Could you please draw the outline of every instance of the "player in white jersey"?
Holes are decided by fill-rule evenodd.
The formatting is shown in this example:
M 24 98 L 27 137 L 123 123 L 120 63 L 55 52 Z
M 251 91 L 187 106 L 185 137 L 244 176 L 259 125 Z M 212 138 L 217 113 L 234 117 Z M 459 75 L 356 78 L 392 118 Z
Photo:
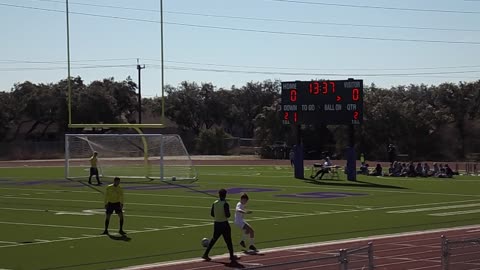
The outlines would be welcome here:
M 237 203 L 235 213 L 235 217 L 234 224 L 240 228 L 242 236 L 240 244 L 243 248 L 246 248 L 245 240 L 245 236 L 248 235 L 250 239 L 250 243 L 249 250 L 256 251 L 257 251 L 256 247 L 254 245 L 254 231 L 250 224 L 247 223 L 244 219 L 245 214 L 249 214 L 253 212 L 246 210 L 246 205 L 249 199 L 248 195 L 244 192 L 241 196 L 240 202 Z

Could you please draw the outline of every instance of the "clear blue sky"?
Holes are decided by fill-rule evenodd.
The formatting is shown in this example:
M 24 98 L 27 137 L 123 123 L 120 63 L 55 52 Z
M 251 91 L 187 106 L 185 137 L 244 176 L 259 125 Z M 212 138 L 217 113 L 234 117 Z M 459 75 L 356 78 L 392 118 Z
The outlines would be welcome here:
M 166 84 L 177 85 L 182 81 L 210 82 L 219 87 L 241 86 L 248 82 L 269 79 L 291 80 L 363 78 L 367 84 L 373 82 L 382 87 L 413 83 L 437 84 L 447 81 L 472 81 L 480 78 L 480 1 L 417 0 L 300 0 L 296 1 L 252 0 L 231 1 L 223 0 L 164 0 L 164 17 L 165 67 Z M 142 92 L 147 96 L 160 95 L 160 24 L 155 22 L 131 21 L 71 14 L 71 56 L 74 76 L 79 75 L 87 82 L 109 76 L 121 81 L 130 75 L 137 82 L 136 57 L 147 67 L 142 74 Z M 63 0 L 0 0 L 0 27 L 2 35 L 0 46 L 0 90 L 9 91 L 15 83 L 27 80 L 37 83 L 56 82 L 66 77 L 66 31 L 65 13 L 31 9 L 31 7 L 54 10 L 65 10 L 65 5 Z M 70 0 L 70 11 L 81 13 L 159 21 L 159 12 L 154 12 L 83 5 L 78 4 L 105 5 L 159 11 L 160 0 Z M 171 23 L 266 31 L 310 34 L 319 36 L 262 33 L 176 25 Z M 187 15 L 182 13 L 327 23 L 315 24 L 223 18 Z M 473 12 L 474 13 L 412 11 L 393 9 L 360 8 L 347 5 L 361 5 L 399 8 Z M 354 24 L 385 26 L 417 27 L 458 29 L 454 31 L 351 26 Z M 470 42 L 474 44 L 432 42 L 375 40 L 385 39 L 430 40 L 456 42 Z M 376 38 L 370 39 L 327 37 L 324 35 Z M 374 77 L 354 75 L 386 73 L 391 74 Z M 348 6 L 318 5 L 318 3 L 334 3 Z M 412 76 L 400 75 L 426 73 L 436 74 Z M 41 63 L 25 63 L 21 61 L 45 62 Z M 443 72 L 460 72 L 449 74 L 437 74 Z M 259 74 L 254 72 L 265 72 L 269 74 Z

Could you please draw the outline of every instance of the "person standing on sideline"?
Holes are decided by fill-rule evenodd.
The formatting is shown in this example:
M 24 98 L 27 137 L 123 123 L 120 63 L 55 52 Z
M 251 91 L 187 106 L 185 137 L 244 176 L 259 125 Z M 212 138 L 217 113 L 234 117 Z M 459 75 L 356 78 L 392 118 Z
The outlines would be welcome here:
M 114 211 L 119 217 L 120 227 L 119 232 L 122 236 L 126 234 L 123 230 L 124 219 L 123 212 L 124 199 L 123 190 L 120 184 L 120 180 L 119 176 L 114 178 L 114 183 L 107 186 L 105 194 L 105 202 L 104 200 L 106 212 L 105 227 L 103 234 L 109 234 L 108 230 L 110 218 Z
M 291 167 L 294 167 L 295 153 L 293 148 L 292 148 L 289 153 L 289 157 L 291 165 Z
M 244 219 L 244 215 L 247 214 L 251 214 L 252 212 L 253 211 L 246 210 L 246 205 L 249 199 L 248 195 L 245 193 L 243 193 L 240 198 L 240 202 L 237 203 L 235 213 L 235 219 L 234 224 L 240 228 L 241 230 L 241 240 L 240 245 L 244 248 L 246 248 L 245 239 L 245 235 L 248 235 L 250 240 L 249 243 L 250 243 L 249 250 L 257 252 L 258 251 L 254 245 L 254 231 L 250 224 L 245 221 Z
M 391 165 L 395 162 L 397 157 L 395 156 L 397 155 L 396 152 L 396 148 L 394 144 L 389 144 L 387 149 L 389 161 Z
M 97 168 L 98 157 L 97 159 L 98 153 L 96 152 L 94 152 L 92 156 L 90 158 L 90 173 L 88 183 L 91 184 L 91 179 L 94 174 L 96 176 L 97 184 L 97 185 L 101 185 L 101 183 L 99 178 L 98 167 Z
M 229 205 L 226 201 L 227 190 L 221 188 L 218 193 L 220 198 L 212 204 L 210 215 L 214 218 L 214 228 L 213 237 L 210 241 L 208 246 L 205 251 L 202 257 L 205 261 L 210 261 L 209 252 L 213 247 L 220 236 L 223 236 L 228 248 L 230 255 L 230 259 L 233 263 L 239 258 L 234 255 L 232 240 L 231 235 L 231 228 L 228 219 L 231 215 Z

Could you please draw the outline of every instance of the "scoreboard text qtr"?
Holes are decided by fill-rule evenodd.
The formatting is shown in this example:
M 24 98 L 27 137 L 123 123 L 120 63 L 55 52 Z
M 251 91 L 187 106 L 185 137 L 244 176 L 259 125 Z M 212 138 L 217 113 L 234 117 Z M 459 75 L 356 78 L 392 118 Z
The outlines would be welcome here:
M 286 82 L 282 82 L 281 103 L 282 119 L 285 124 L 291 123 L 298 124 L 313 124 L 317 123 L 337 125 L 350 124 L 360 125 L 363 120 L 363 80 L 356 80 L 350 79 L 348 80 L 305 81 Z

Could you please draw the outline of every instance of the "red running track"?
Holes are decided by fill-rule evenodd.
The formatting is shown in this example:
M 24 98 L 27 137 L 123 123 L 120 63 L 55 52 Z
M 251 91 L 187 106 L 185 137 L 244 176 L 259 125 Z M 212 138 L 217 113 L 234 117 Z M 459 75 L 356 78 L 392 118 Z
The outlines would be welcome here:
M 368 238 L 302 245 L 272 249 L 268 249 L 256 255 L 241 254 L 237 264 L 231 264 L 226 255 L 212 257 L 212 261 L 208 262 L 198 259 L 162 263 L 125 268 L 131 270 L 171 270 L 175 269 L 190 270 L 251 269 L 272 269 L 279 270 L 288 269 L 305 270 L 309 269 L 336 270 L 340 269 L 338 259 L 332 256 L 339 253 L 339 249 L 354 249 L 367 246 L 368 242 L 373 242 L 374 265 L 376 270 L 436 270 L 441 269 L 441 236 L 445 235 L 448 239 L 454 240 L 480 238 L 480 226 L 470 226 L 466 227 L 400 234 L 385 236 L 376 236 Z M 480 269 L 480 245 L 468 247 L 457 253 L 453 252 L 452 262 L 464 261 L 468 260 L 469 264 L 461 264 L 449 269 Z M 366 269 L 367 253 L 361 252 L 349 258 L 349 269 Z M 329 259 L 317 259 L 325 257 L 332 257 Z M 305 260 L 307 262 L 293 262 Z M 315 258 L 315 261 L 308 261 Z

